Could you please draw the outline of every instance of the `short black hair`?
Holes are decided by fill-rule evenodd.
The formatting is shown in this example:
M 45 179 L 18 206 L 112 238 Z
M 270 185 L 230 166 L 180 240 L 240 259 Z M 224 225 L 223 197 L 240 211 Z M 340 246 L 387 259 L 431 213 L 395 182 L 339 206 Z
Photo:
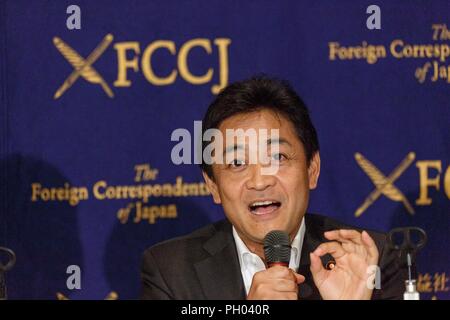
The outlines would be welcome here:
M 287 81 L 274 78 L 263 75 L 259 75 L 251 78 L 233 83 L 224 88 L 210 105 L 204 117 L 202 127 L 203 133 L 209 129 L 217 129 L 224 120 L 238 114 L 242 114 L 268 109 L 284 116 L 292 123 L 300 140 L 303 144 L 305 151 L 308 164 L 316 152 L 319 151 L 319 144 L 316 130 L 311 121 L 308 109 L 303 101 Z M 211 178 L 213 179 L 212 166 L 202 161 L 200 168 Z M 202 146 L 202 154 L 208 143 L 208 141 L 203 141 Z

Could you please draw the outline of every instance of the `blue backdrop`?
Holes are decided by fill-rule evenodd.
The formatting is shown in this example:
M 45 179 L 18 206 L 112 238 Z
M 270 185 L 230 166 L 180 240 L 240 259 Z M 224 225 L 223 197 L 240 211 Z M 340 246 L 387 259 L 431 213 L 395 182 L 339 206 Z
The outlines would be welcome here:
M 450 299 L 449 211 L 450 207 L 450 31 L 450 1 L 380 1 L 381 30 L 371 30 L 366 27 L 368 1 L 75 1 L 81 10 L 81 30 L 69 30 L 66 26 L 68 1 L 4 1 L 0 1 L 1 171 L 0 246 L 10 247 L 17 252 L 17 265 L 7 276 L 10 298 L 129 299 L 138 297 L 140 257 L 145 248 L 160 241 L 183 234 L 223 217 L 221 207 L 215 206 L 205 190 L 197 165 L 174 165 L 171 160 L 171 133 L 178 128 L 194 129 L 194 120 L 201 120 L 208 105 L 222 85 L 262 72 L 289 80 L 308 105 L 320 139 L 322 166 L 318 189 L 312 193 L 309 211 L 331 216 L 353 225 L 385 231 L 397 226 L 416 225 L 428 231 L 429 243 L 418 257 L 419 287 L 425 299 Z M 81 289 L 69 290 L 66 285 L 70 264 L 81 268 Z M 358 212 L 368 195 L 378 187 L 382 192 Z

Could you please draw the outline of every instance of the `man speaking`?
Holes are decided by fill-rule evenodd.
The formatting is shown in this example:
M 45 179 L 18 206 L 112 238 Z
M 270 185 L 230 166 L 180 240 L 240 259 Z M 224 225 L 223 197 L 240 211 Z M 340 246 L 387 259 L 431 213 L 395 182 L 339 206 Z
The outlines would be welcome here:
M 264 77 L 256 77 L 229 85 L 216 98 L 209 107 L 203 120 L 204 133 L 211 129 L 221 134 L 222 139 L 215 135 L 213 161 L 203 161 L 201 166 L 203 175 L 215 203 L 222 205 L 226 219 L 207 226 L 188 235 L 160 243 L 150 248 L 144 253 L 141 272 L 142 286 L 141 299 L 401 299 L 407 272 L 401 265 L 397 255 L 387 247 L 385 234 L 352 228 L 326 217 L 307 213 L 309 191 L 316 188 L 320 172 L 320 159 L 318 138 L 306 106 L 290 85 L 283 81 Z M 274 243 L 273 248 L 287 248 L 285 263 L 271 263 L 266 256 L 271 249 L 267 239 L 273 230 L 286 237 L 286 245 Z M 256 132 L 256 142 L 249 139 L 230 138 L 229 132 Z M 257 152 L 256 147 L 266 146 L 267 153 Z M 276 136 L 262 134 L 262 132 L 276 132 Z M 203 152 L 208 148 L 207 142 L 203 142 Z M 269 161 L 262 161 L 266 155 Z

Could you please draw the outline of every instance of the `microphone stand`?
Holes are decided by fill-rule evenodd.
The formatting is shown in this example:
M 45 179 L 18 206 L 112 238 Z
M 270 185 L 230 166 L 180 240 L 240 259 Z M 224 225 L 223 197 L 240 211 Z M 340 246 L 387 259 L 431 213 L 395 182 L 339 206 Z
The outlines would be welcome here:
M 6 272 L 12 269 L 12 268 L 15 264 L 16 260 L 16 256 L 14 252 L 11 249 L 3 247 L 0 247 L 0 253 L 6 253 L 7 256 L 9 256 L 9 261 L 5 264 L 4 265 L 0 259 L 0 300 L 6 300 L 7 298 L 7 293 L 6 280 L 5 276 Z
M 417 283 L 416 279 L 412 279 L 412 274 L 411 270 L 415 262 L 415 257 L 417 252 L 424 247 L 427 241 L 427 234 L 423 229 L 416 227 L 402 227 L 392 229 L 388 234 L 387 240 L 390 247 L 395 250 L 400 251 L 400 259 L 406 258 L 406 262 L 408 269 L 408 278 L 405 282 L 406 290 L 403 296 L 403 300 L 420 300 L 420 295 L 417 289 Z M 413 241 L 413 234 L 416 234 L 418 241 Z M 398 243 L 399 237 L 397 236 L 401 236 L 401 243 Z

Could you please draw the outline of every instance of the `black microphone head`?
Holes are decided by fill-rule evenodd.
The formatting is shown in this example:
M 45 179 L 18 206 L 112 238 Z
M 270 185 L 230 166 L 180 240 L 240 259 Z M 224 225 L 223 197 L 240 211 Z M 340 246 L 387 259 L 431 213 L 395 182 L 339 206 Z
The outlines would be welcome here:
M 264 242 L 264 250 L 266 262 L 269 267 L 275 264 L 289 266 L 290 259 L 291 253 L 291 247 L 288 234 L 286 232 L 277 230 L 273 230 L 268 233 L 265 237 Z

